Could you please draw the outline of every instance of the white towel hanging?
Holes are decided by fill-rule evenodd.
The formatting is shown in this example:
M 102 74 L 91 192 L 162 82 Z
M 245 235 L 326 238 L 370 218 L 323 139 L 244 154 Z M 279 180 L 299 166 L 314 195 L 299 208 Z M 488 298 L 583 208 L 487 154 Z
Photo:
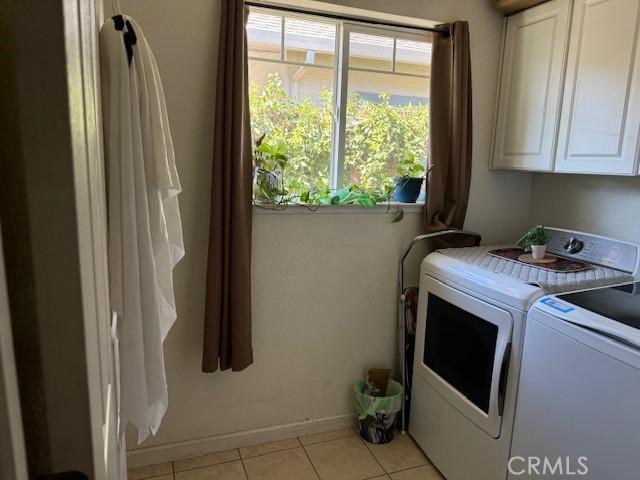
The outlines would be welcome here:
M 162 85 L 155 59 L 139 25 L 129 16 L 117 15 L 107 21 L 101 29 L 100 40 L 103 117 L 108 199 L 110 292 L 112 308 L 119 318 L 119 335 L 121 378 L 121 423 L 130 423 L 138 428 L 138 443 L 157 432 L 167 408 L 168 400 L 162 345 L 176 318 L 172 271 L 184 253 L 178 198 L 181 189 L 177 172 Z

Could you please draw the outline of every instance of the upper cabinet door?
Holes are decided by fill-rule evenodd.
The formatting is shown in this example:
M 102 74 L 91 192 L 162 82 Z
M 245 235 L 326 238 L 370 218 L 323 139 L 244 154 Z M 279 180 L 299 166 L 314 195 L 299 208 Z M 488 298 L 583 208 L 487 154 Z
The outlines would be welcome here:
M 640 0 L 576 0 L 574 11 L 556 159 L 556 171 L 565 172 L 630 175 L 637 173 L 637 156 L 638 132 L 640 125 L 640 98 L 638 37 Z
M 498 104 L 492 167 L 498 169 L 508 169 L 542 171 L 552 171 L 563 79 L 563 71 L 567 48 L 571 0 L 553 0 L 507 18 Z

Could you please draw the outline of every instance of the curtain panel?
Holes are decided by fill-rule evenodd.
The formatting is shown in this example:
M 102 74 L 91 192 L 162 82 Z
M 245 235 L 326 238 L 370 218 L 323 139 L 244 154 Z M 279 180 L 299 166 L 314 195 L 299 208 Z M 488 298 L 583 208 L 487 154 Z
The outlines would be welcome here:
M 242 370 L 253 362 L 251 331 L 251 246 L 252 224 L 252 147 L 249 116 L 247 46 L 245 28 L 247 13 L 243 0 L 221 0 L 221 20 L 217 77 L 212 168 L 210 232 L 207 270 L 207 280 L 202 369 L 205 373 L 223 369 Z
M 434 232 L 451 228 L 462 229 L 468 205 L 471 177 L 472 155 L 472 96 L 469 27 L 467 22 L 458 21 L 448 25 L 442 32 L 434 33 L 432 53 L 430 99 L 430 153 L 429 162 L 432 169 L 428 178 L 428 182 L 425 219 L 427 232 Z

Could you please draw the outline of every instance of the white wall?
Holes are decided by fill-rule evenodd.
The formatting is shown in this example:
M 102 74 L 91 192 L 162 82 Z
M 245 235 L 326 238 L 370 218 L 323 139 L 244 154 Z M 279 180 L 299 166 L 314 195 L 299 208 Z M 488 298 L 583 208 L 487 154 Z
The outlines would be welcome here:
M 543 224 L 585 231 L 613 237 L 632 242 L 640 243 L 640 177 L 624 177 L 550 174 L 535 174 L 532 187 L 530 213 L 530 224 Z
M 165 344 L 170 406 L 159 434 L 146 445 L 159 445 L 318 418 L 334 417 L 353 412 L 349 386 L 367 367 L 391 365 L 395 362 L 396 261 L 402 245 L 421 231 L 421 214 L 410 212 L 401 224 L 390 224 L 384 214 L 372 212 L 304 214 L 256 214 L 254 220 L 253 304 L 255 364 L 243 372 L 200 373 L 201 340 L 203 320 L 213 105 L 218 36 L 219 4 L 213 0 L 174 1 L 170 0 L 122 0 L 123 10 L 139 21 L 154 51 L 164 83 L 182 187 L 181 206 L 187 255 L 176 269 L 175 284 L 179 318 Z M 530 174 L 488 171 L 502 21 L 486 1 L 449 0 L 335 1 L 365 8 L 394 9 L 394 13 L 438 20 L 468 19 L 471 23 L 474 102 L 474 170 L 467 227 L 484 233 L 486 241 L 503 242 L 516 238 L 526 229 Z

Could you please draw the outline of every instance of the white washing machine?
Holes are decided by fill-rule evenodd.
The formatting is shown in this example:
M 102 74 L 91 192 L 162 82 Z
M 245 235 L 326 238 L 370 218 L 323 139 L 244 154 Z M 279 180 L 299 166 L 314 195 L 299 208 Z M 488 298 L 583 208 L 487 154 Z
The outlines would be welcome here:
M 534 302 L 547 294 L 573 291 L 632 281 L 638 270 L 639 250 L 637 245 L 579 232 L 546 228 L 551 237 L 548 248 L 550 254 L 587 263 L 588 269 L 577 272 L 555 272 L 494 256 L 490 252 L 501 246 L 459 248 L 440 250 L 427 256 L 421 266 L 420 291 L 412 382 L 409 432 L 433 463 L 448 480 L 491 480 L 506 479 L 516 402 L 526 316 Z
M 538 300 L 528 315 L 511 455 L 509 479 L 540 477 L 547 479 L 574 477 L 589 479 L 635 480 L 640 478 L 640 416 L 638 412 L 640 405 L 640 283 L 621 285 L 548 297 Z

